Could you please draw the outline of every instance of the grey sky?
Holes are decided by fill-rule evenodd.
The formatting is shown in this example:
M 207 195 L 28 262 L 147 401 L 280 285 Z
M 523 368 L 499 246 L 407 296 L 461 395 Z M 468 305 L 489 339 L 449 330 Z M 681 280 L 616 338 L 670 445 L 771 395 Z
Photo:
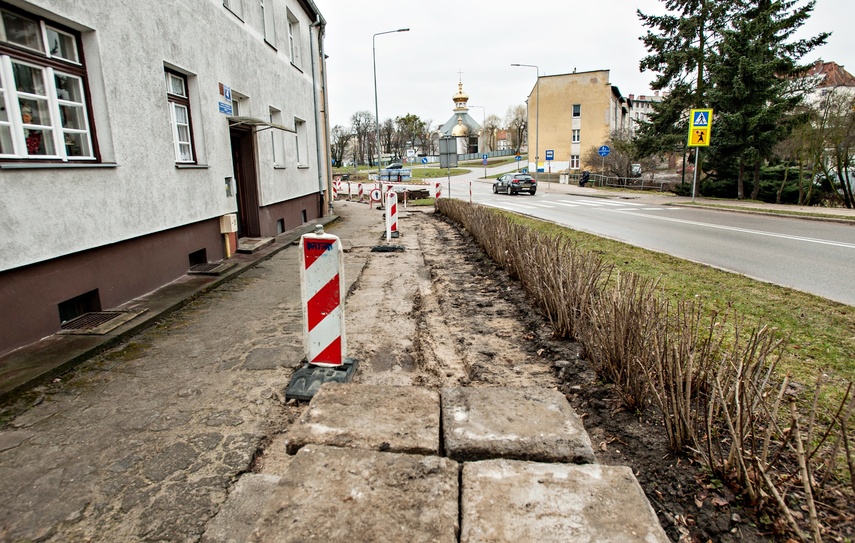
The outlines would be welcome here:
M 510 106 L 523 104 L 537 77 L 535 68 L 511 67 L 511 63 L 538 65 L 541 76 L 609 68 L 611 82 L 625 95 L 650 94 L 651 73 L 640 73 L 637 65 L 646 52 L 639 38 L 645 31 L 636 15 L 636 8 L 646 13 L 664 13 L 664 3 L 658 0 L 529 0 L 521 2 L 445 0 L 429 2 L 410 0 L 314 0 L 328 23 L 325 44 L 329 74 L 329 101 L 331 125 L 349 126 L 353 112 L 375 110 L 372 59 L 372 34 L 408 27 L 411 31 L 376 36 L 377 88 L 380 120 L 411 113 L 431 122 L 432 127 L 445 122 L 453 112 L 452 96 L 457 91 L 458 71 L 462 71 L 463 90 L 470 95 L 470 105 L 485 106 L 487 116 L 495 114 L 503 119 Z M 832 60 L 847 66 L 855 53 L 855 33 L 851 28 L 852 0 L 818 0 L 812 17 L 799 36 L 804 37 L 824 30 L 833 32 L 827 45 L 812 51 L 803 61 Z M 479 123 L 485 113 L 481 108 L 471 108 L 470 113 Z

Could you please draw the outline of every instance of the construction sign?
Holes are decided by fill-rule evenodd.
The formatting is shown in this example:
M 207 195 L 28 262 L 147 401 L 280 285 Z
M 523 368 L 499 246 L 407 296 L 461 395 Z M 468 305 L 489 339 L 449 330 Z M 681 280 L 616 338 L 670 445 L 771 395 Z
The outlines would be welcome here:
M 710 146 L 710 139 L 713 109 L 692 109 L 690 115 L 690 122 L 688 140 L 688 146 L 693 147 Z

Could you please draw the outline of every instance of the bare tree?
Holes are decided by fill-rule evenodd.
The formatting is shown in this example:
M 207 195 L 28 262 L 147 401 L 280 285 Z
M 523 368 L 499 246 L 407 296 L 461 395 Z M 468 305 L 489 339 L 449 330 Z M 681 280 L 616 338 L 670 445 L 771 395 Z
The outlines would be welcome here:
M 373 159 L 375 144 L 375 127 L 373 114 L 366 110 L 354 113 L 351 120 L 352 131 L 356 138 L 356 150 L 357 162 L 364 164 L 374 165 Z
M 525 105 L 509 106 L 505 119 L 505 123 L 508 128 L 511 139 L 511 145 L 515 153 L 519 153 L 523 143 L 527 138 L 527 113 Z
M 485 149 L 487 151 L 492 151 L 496 150 L 496 144 L 497 134 L 501 127 L 502 121 L 496 114 L 492 114 L 485 118 L 485 125 L 483 128 L 483 134 Z
M 620 177 L 632 177 L 632 165 L 635 154 L 635 149 L 630 131 L 626 129 L 613 130 L 608 140 L 603 143 L 610 146 L 612 152 L 606 157 L 601 157 L 598 153 L 598 147 L 591 147 L 585 153 L 582 158 L 583 165 L 587 168 L 593 170 L 604 169 L 604 175 Z
M 337 125 L 332 128 L 330 135 L 331 144 L 330 145 L 330 149 L 331 157 L 336 165 L 341 166 L 344 160 L 345 153 L 349 143 L 353 135 L 349 129 L 341 126 L 342 125 Z

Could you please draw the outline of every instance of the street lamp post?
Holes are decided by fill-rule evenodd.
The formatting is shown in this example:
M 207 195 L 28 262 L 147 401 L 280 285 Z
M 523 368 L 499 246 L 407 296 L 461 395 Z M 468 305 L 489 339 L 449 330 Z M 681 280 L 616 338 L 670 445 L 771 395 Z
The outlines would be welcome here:
M 536 88 L 536 139 L 535 162 L 535 181 L 538 182 L 539 147 L 539 67 L 535 65 L 513 63 L 511 66 L 516 67 L 535 67 L 537 75 Z
M 376 33 L 372 37 L 372 53 L 373 61 L 374 83 L 375 113 L 376 134 L 376 138 L 378 161 L 378 181 L 379 179 L 381 161 L 380 134 L 379 113 L 377 89 L 376 60 L 376 55 L 375 38 L 380 35 L 401 32 L 405 32 L 409 31 L 409 28 L 402 28 L 400 29 Z
M 473 108 L 478 108 L 482 109 L 482 123 L 483 123 L 481 128 L 482 132 L 482 136 L 484 139 L 485 143 L 483 152 L 486 152 L 486 138 L 485 134 L 486 128 L 486 110 L 485 106 L 469 105 L 470 108 L 475 107 Z M 485 159 L 484 167 L 485 173 L 484 177 L 487 178 L 487 168 L 486 161 Z

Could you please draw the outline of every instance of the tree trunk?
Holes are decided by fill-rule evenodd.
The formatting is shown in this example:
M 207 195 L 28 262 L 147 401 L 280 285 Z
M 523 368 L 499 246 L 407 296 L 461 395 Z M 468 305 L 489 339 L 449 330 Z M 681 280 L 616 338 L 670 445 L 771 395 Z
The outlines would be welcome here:
M 782 204 L 782 193 L 788 179 L 789 167 L 791 163 L 791 160 L 787 160 L 785 164 L 785 171 L 783 180 L 777 192 L 776 199 L 776 204 Z
M 744 187 L 744 175 L 745 171 L 744 158 L 740 156 L 739 163 L 739 170 L 737 184 L 737 197 L 740 201 L 745 198 Z
M 803 173 L 803 161 L 801 156 L 798 157 L 799 165 L 799 180 L 798 184 L 799 190 L 798 205 L 804 205 L 805 199 L 805 195 Z
M 754 170 L 754 184 L 753 189 L 751 195 L 751 200 L 757 200 L 759 195 L 760 185 L 760 170 L 761 158 L 759 157 L 755 159 Z

